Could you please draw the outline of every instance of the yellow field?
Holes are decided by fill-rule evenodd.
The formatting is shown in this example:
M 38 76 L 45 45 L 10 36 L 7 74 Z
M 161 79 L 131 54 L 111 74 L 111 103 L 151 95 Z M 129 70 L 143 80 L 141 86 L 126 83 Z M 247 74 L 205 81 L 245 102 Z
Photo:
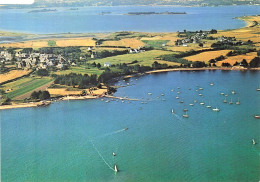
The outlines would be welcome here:
M 238 41 L 239 40 L 245 41 L 249 40 L 253 41 L 255 43 L 260 43 L 260 25 L 255 26 L 253 27 L 249 27 L 254 24 L 251 22 L 255 21 L 259 23 L 260 23 L 260 16 L 251 16 L 249 17 L 242 17 L 241 19 L 247 22 L 247 27 L 244 27 L 244 28 L 227 31 L 219 31 L 217 32 L 219 33 L 211 35 L 214 37 L 224 36 L 229 37 L 236 37 Z
M 71 91 L 65 90 L 68 88 L 48 88 L 47 91 L 50 91 L 48 92 L 52 95 L 59 95 L 63 96 L 72 95 L 79 95 L 83 92 L 81 91 Z
M 189 61 L 205 61 L 203 62 L 208 63 L 209 60 L 212 59 L 216 59 L 214 58 L 218 57 L 222 55 L 224 56 L 229 52 L 231 51 L 229 50 L 221 50 L 219 51 L 210 51 L 201 53 L 196 55 L 186 57 L 183 59 L 187 59 Z
M 143 46 L 145 45 L 142 41 L 137 38 L 125 38 L 127 39 L 122 39 L 118 41 L 106 41 L 101 45 L 104 46 L 122 46 L 134 48 L 138 48 L 139 46 Z
M 243 59 L 247 59 L 246 60 L 248 63 L 254 58 L 258 55 L 257 54 L 256 52 L 251 52 L 253 53 L 248 53 L 245 55 L 241 55 L 228 57 L 228 58 L 222 61 L 220 61 L 216 63 L 217 66 L 221 66 L 222 63 L 230 63 L 232 65 L 236 62 L 240 63 Z
M 74 39 L 58 39 L 54 41 L 56 41 L 56 45 L 59 47 L 74 46 L 95 46 L 96 44 L 96 42 L 90 38 L 76 38 Z
M 10 80 L 26 75 L 31 71 L 28 70 L 13 70 L 9 72 L 4 74 L 0 74 L 0 83 Z
M 90 38 L 76 38 L 72 39 L 68 38 L 69 39 L 55 39 L 54 41 L 56 42 L 56 46 L 62 47 L 71 46 L 95 46 L 95 41 Z M 25 48 L 34 48 L 49 47 L 48 43 L 49 39 L 47 40 L 38 40 L 22 42 L 12 43 L 4 44 L 0 44 L 0 46 L 10 47 Z

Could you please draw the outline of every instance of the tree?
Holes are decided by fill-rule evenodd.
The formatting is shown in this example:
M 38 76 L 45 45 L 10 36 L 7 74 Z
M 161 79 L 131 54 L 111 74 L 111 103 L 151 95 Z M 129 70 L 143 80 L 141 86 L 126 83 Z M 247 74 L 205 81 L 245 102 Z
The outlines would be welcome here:
M 39 96 L 40 101 L 41 100 L 45 100 L 50 98 L 50 95 L 48 91 L 44 91 L 40 93 Z
M 99 70 L 101 68 L 101 64 L 99 63 L 96 65 Z
M 238 66 L 239 64 L 240 63 L 236 62 L 232 65 L 234 66 Z
M 31 97 L 30 95 L 31 99 L 33 99 L 35 100 L 39 98 L 39 93 L 35 91 L 33 93 L 32 91 Z
M 203 47 L 203 43 L 199 43 L 199 46 L 202 47 Z
M 44 69 L 38 69 L 40 70 L 36 71 L 36 74 L 40 76 L 48 76 L 49 74 L 48 70 Z
M 11 100 L 9 97 L 7 97 L 2 104 L 3 105 L 10 105 L 11 103 L 10 104 Z
M 249 65 L 251 68 L 255 68 L 260 67 L 260 58 L 258 57 L 253 58 L 250 62 Z
M 247 63 L 246 59 L 243 59 L 241 63 L 239 64 L 244 67 L 248 67 L 248 63 Z

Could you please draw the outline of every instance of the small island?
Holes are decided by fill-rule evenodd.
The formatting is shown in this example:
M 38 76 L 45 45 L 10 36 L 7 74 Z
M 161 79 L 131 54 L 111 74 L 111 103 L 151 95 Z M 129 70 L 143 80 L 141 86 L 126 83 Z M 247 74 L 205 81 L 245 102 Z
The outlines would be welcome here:
M 163 12 L 129 12 L 125 15 L 168 15 L 183 14 L 188 14 L 185 12 L 170 12 L 167 11 Z
M 30 13 L 34 13 L 47 12 L 54 12 L 58 10 L 54 9 L 41 9 L 39 10 L 34 10 L 27 12 Z

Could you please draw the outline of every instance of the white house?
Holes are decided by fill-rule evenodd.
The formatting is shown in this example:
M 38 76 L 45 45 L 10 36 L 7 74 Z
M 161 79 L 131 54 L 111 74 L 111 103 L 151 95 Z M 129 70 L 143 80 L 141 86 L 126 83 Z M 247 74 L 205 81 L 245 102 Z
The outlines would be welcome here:
M 104 62 L 104 67 L 110 67 L 111 65 L 111 64 L 106 62 L 105 64 Z

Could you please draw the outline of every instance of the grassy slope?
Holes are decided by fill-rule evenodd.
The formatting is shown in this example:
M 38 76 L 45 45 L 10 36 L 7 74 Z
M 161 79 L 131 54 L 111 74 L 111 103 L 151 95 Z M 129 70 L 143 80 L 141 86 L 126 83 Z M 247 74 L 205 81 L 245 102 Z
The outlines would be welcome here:
M 22 83 L 18 86 L 17 85 L 17 89 L 16 89 L 11 92 L 7 93 L 7 97 L 11 98 L 12 99 L 27 93 L 36 89 L 41 86 L 46 84 L 52 81 L 54 79 L 48 78 L 38 78 L 34 79 L 27 79 L 29 80 Z M 11 83 L 14 84 L 16 83 Z
M 160 63 L 165 63 L 164 61 L 156 60 L 156 57 L 166 54 L 171 54 L 172 52 L 160 50 L 151 50 L 153 51 L 148 51 L 136 54 L 129 54 L 121 55 L 110 57 L 105 58 L 101 59 L 97 59 L 91 62 L 94 62 L 99 63 L 103 66 L 105 62 L 108 62 L 112 64 L 126 63 L 130 63 L 136 60 L 139 62 L 135 64 L 138 64 L 147 66 L 151 66 L 152 64 L 155 60 L 159 62 Z M 175 65 L 175 63 L 167 62 L 170 65 Z
M 100 70 L 96 69 L 98 68 L 87 68 L 84 66 L 80 66 L 82 67 L 70 67 L 70 69 L 68 70 L 59 71 L 55 72 L 54 73 L 58 75 L 62 75 L 71 73 L 90 74 L 88 75 L 95 74 L 99 75 L 104 71 Z

